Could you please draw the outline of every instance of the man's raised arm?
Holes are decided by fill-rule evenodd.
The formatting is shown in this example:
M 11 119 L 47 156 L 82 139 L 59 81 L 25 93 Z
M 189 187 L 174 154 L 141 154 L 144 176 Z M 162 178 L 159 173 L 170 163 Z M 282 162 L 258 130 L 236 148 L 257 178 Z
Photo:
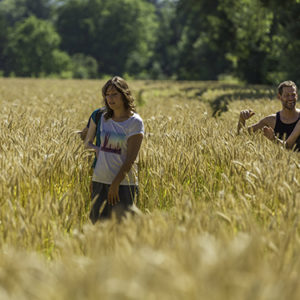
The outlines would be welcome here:
M 274 130 L 276 119 L 276 115 L 270 115 L 262 119 L 258 122 L 250 126 L 246 127 L 246 122 L 246 120 L 247 120 L 252 117 L 255 113 L 255 112 L 250 109 L 246 110 L 244 110 L 240 112 L 240 115 L 237 128 L 238 135 L 242 127 L 245 127 L 247 128 L 248 132 L 251 133 L 258 131 L 256 130 L 261 130 L 265 127 L 267 127 L 273 130 Z
M 241 128 L 245 127 L 246 121 L 247 120 L 252 117 L 255 113 L 255 112 L 250 109 L 246 110 L 242 110 L 240 113 L 237 129 L 237 134 L 239 134 L 241 129 Z M 248 130 L 249 132 L 249 129 Z

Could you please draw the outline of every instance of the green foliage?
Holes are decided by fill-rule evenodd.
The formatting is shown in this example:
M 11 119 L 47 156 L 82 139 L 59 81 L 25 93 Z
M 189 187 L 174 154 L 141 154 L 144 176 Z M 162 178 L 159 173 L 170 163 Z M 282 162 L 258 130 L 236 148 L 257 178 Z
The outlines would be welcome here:
M 276 15 L 276 21 L 277 33 L 272 44 L 272 50 L 278 55 L 274 56 L 275 60 L 278 65 L 278 69 L 286 73 L 286 78 L 290 78 L 300 84 L 299 76 L 300 72 L 300 59 L 299 55 L 300 51 L 300 42 L 299 38 L 300 26 L 300 1 L 293 1 L 287 7 L 283 7 L 284 4 L 279 5 L 274 8 Z
M 240 0 L 236 1 L 230 0 L 225 0 L 220 4 L 219 8 L 223 10 L 232 25 L 232 29 L 233 39 L 229 49 L 232 57 L 236 58 L 236 68 L 234 70 L 238 77 L 252 83 L 263 82 L 266 75 L 266 71 L 269 62 L 268 55 L 271 45 L 270 33 L 273 20 L 273 12 L 263 6 L 259 0 Z
M 249 83 L 268 83 L 275 84 L 288 78 L 299 83 L 300 47 L 299 33 L 300 29 L 300 1 L 296 0 L 283 1 L 277 0 L 111 0 L 1 0 L 0 5 L 0 69 L 4 71 L 4 75 L 14 74 L 18 76 L 62 76 L 62 73 L 79 78 L 95 78 L 115 74 L 143 79 L 155 79 L 212 80 L 227 75 Z M 77 57 L 78 52 L 83 56 Z
M 218 1 L 212 1 L 205 0 L 201 1 L 179 1 L 177 8 L 177 17 L 182 25 L 179 43 L 179 60 L 178 77 L 181 79 L 216 79 L 218 74 L 230 69 L 230 64 L 225 58 L 231 33 L 229 21 L 223 11 L 218 9 Z
M 178 64 L 178 58 L 179 52 L 177 44 L 178 42 L 177 32 L 179 28 L 178 22 L 176 19 L 176 6 L 174 1 L 151 1 L 156 3 L 156 11 L 157 17 L 159 21 L 159 27 L 157 31 L 157 37 L 155 46 L 155 50 L 151 61 L 150 74 L 151 78 L 156 79 L 162 79 L 165 77 L 170 77 L 174 75 L 176 76 Z
M 4 69 L 5 68 L 5 64 L 6 58 L 4 55 L 4 52 L 5 46 L 7 43 L 7 38 L 8 30 L 7 23 L 5 19 L 4 13 L 0 11 L 0 69 Z
M 0 4 L 0 9 L 5 15 L 7 20 L 12 27 L 16 22 L 21 21 L 31 16 L 35 16 L 40 19 L 49 19 L 52 13 L 52 9 L 54 2 L 51 0 L 2 0 Z
M 100 74 L 122 74 L 126 72 L 137 74 L 145 68 L 152 54 L 153 46 L 155 42 L 156 21 L 154 11 L 154 7 L 150 4 L 140 0 L 117 0 L 113 1 L 97 0 L 88 1 L 74 0 L 68 0 L 58 10 L 57 29 L 62 38 L 62 48 L 71 54 L 80 53 L 94 57 L 98 63 Z
M 176 18 L 180 24 L 178 44 L 179 50 L 177 59 L 178 63 L 177 76 L 182 79 L 213 79 L 220 74 L 232 74 L 244 81 L 251 83 L 274 83 L 289 77 L 296 81 L 299 76 L 299 64 L 298 60 L 299 46 L 298 42 L 300 25 L 299 4 L 294 1 L 289 2 L 253 0 L 195 1 L 191 0 L 187 1 L 181 0 L 177 5 Z
M 96 78 L 97 76 L 98 70 L 98 66 L 97 62 L 94 58 L 90 56 L 85 56 L 84 54 L 78 53 L 80 54 L 74 54 L 72 57 L 72 63 L 73 77 L 76 78 L 84 79 L 91 78 Z
M 17 76 L 33 76 L 37 77 L 42 73 L 49 74 L 54 73 L 58 73 L 67 68 L 70 62 L 70 59 L 68 55 L 58 49 L 60 41 L 60 37 L 55 31 L 52 25 L 47 21 L 40 20 L 33 16 L 26 19 L 22 22 L 17 22 L 10 32 L 7 47 L 5 51 L 6 55 L 10 57 L 9 65 L 10 69 L 14 71 Z
M 70 58 L 68 54 L 58 49 L 54 49 L 51 54 L 51 60 L 50 62 L 49 60 L 47 65 L 45 61 L 45 69 L 50 71 L 46 72 L 49 73 L 51 72 L 56 74 L 60 74 L 63 72 L 71 72 L 71 74 L 73 74 L 71 70 L 72 63 Z

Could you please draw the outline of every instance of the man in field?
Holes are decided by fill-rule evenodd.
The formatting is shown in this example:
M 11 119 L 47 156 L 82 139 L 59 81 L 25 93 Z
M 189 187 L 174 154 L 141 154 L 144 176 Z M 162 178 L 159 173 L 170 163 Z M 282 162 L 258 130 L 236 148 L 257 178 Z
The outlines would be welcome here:
M 296 109 L 297 93 L 297 87 L 295 83 L 291 81 L 285 81 L 280 83 L 278 87 L 278 99 L 281 101 L 282 107 L 281 111 L 280 111 L 275 114 L 270 115 L 262 119 L 257 123 L 247 127 L 249 133 L 255 132 L 262 129 L 265 136 L 272 141 L 276 141 L 284 145 L 288 148 L 293 148 L 299 151 L 300 149 L 300 133 L 298 129 L 300 122 L 295 130 L 294 129 L 297 123 L 300 119 L 300 110 Z M 246 120 L 252 117 L 255 113 L 251 109 L 247 109 L 240 112 L 237 130 L 239 135 L 240 128 L 245 127 Z

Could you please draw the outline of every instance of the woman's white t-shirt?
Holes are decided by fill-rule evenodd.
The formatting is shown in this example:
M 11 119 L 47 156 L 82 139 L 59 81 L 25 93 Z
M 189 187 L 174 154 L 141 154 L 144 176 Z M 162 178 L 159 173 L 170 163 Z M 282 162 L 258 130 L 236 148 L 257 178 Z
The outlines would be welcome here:
M 101 142 L 100 149 L 92 180 L 96 182 L 107 184 L 111 184 L 125 161 L 127 154 L 127 141 L 129 137 L 138 134 L 144 134 L 144 126 L 141 117 L 135 112 L 130 118 L 122 122 L 114 122 L 111 118 L 106 121 L 102 113 L 101 120 Z M 137 166 L 134 164 L 120 185 L 137 185 Z

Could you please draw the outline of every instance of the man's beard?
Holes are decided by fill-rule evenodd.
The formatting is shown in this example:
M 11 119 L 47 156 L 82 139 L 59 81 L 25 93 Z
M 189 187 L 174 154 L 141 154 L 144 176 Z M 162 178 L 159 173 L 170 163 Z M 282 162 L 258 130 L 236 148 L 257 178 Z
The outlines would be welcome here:
M 283 106 L 283 107 L 289 110 L 293 110 L 295 108 L 296 102 L 293 102 L 289 104 L 290 103 L 285 103 L 284 101 Z

